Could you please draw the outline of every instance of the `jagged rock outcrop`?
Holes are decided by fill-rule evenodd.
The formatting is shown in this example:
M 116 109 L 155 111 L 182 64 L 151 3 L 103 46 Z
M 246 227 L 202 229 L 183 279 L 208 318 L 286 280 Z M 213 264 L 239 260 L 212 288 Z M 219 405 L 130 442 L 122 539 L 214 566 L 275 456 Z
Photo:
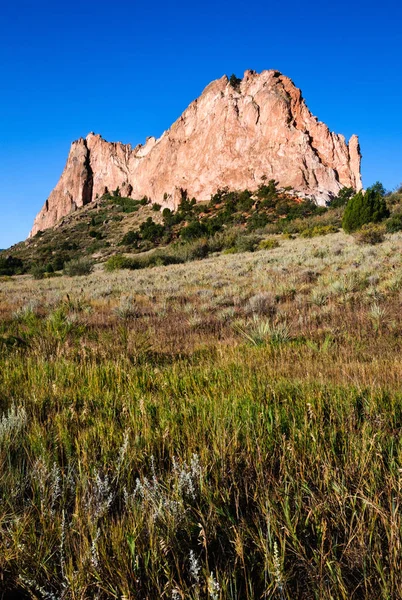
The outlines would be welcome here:
M 298 193 L 315 198 L 317 202 L 324 203 L 344 186 L 361 189 L 360 163 L 361 157 L 357 135 L 352 137 L 347 145 L 344 136 L 332 132 L 309 111 L 299 90 L 288 77 L 281 75 L 278 71 L 270 70 L 259 74 L 247 70 L 238 86 L 233 87 L 225 76 L 209 84 L 198 99 L 192 102 L 179 119 L 157 140 L 152 137 L 147 139 L 146 144 L 133 148 L 129 145 L 107 142 L 99 135 L 92 134 L 73 142 L 62 176 L 35 220 L 31 235 L 53 226 L 68 213 L 119 187 L 121 194 L 139 198 L 145 195 L 164 206 L 175 207 L 180 197 L 180 188 L 186 189 L 189 195 L 199 200 L 207 200 L 218 188 L 243 189 L 256 189 L 264 176 L 276 179 L 282 187 L 290 186 Z

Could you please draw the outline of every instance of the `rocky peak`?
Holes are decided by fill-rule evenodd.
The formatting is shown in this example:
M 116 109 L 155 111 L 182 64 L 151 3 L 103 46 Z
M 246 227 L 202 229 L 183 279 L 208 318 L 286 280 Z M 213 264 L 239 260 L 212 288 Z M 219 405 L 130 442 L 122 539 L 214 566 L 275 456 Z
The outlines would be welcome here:
M 148 196 L 153 201 L 165 206 L 176 207 L 182 187 L 198 200 L 207 200 L 218 188 L 255 189 L 265 177 L 276 179 L 282 187 L 291 186 L 297 193 L 315 198 L 317 202 L 324 203 L 344 186 L 361 189 L 360 162 L 361 158 L 358 140 L 354 135 L 347 144 L 343 136 L 329 131 L 328 127 L 311 114 L 299 90 L 290 79 L 276 70 L 264 71 L 260 74 L 248 69 L 239 84 L 233 86 L 225 76 L 210 83 L 198 98 L 192 102 L 175 123 L 158 139 L 149 136 L 144 145 L 131 146 L 120 143 L 111 143 L 94 133 L 73 142 L 62 176 L 35 220 L 31 235 L 55 225 L 61 217 L 103 195 L 106 189 L 111 191 L 119 187 L 123 196 L 129 190 L 132 197 Z

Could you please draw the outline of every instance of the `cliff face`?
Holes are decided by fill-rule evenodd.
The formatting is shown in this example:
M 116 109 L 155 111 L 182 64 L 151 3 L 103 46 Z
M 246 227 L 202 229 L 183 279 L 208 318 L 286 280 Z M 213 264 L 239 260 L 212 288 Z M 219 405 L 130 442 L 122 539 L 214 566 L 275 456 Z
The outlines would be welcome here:
M 353 136 L 347 145 L 343 136 L 330 132 L 327 126 L 310 113 L 299 90 L 290 79 L 272 70 L 259 74 L 248 70 L 238 87 L 234 88 L 225 76 L 209 84 L 200 97 L 191 103 L 178 120 L 158 139 L 148 138 L 146 144 L 135 147 L 118 143 L 109 143 L 93 133 L 73 143 L 62 176 L 35 220 L 31 234 L 53 226 L 65 215 L 103 195 L 106 189 L 111 191 L 119 187 L 122 195 L 139 198 L 145 195 L 164 206 L 177 207 L 181 187 L 198 200 L 207 200 L 218 188 L 243 189 L 257 189 L 263 176 L 276 179 L 282 187 L 290 186 L 299 193 L 314 197 L 320 203 L 324 203 L 343 186 L 361 189 L 360 163 L 361 157 L 357 136 Z

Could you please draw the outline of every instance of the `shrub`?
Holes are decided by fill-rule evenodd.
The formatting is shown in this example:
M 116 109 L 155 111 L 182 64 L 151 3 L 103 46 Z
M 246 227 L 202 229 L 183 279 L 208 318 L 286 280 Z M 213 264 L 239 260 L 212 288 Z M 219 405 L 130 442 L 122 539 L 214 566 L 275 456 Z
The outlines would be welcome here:
M 196 202 L 195 198 L 189 199 L 187 190 L 186 190 L 182 188 L 180 189 L 181 199 L 178 208 L 178 212 L 182 214 L 183 216 L 186 215 L 191 214 L 196 203 Z
M 163 225 L 155 223 L 151 217 L 148 217 L 147 220 L 142 223 L 139 228 L 141 235 L 142 239 L 147 240 L 153 242 L 158 242 L 163 235 L 165 230 Z
M 193 260 L 197 260 L 202 259 L 207 257 L 210 251 L 210 247 L 207 239 L 202 238 L 189 243 L 175 246 L 174 251 L 173 249 L 174 255 L 178 262 L 185 262 Z
M 94 268 L 94 264 L 92 260 L 85 257 L 82 258 L 74 259 L 64 265 L 63 271 L 65 275 L 70 276 L 81 276 L 88 275 L 92 272 Z
M 196 239 L 206 235 L 208 233 L 208 229 L 205 224 L 198 221 L 192 221 L 189 225 L 183 227 L 180 233 L 180 237 L 185 240 L 189 241 L 190 240 Z
M 302 231 L 300 235 L 305 238 L 309 238 L 313 237 L 326 235 L 338 232 L 338 228 L 333 225 L 323 225 L 321 226 L 316 226 L 312 228 L 308 228 Z
M 402 214 L 393 214 L 386 222 L 386 229 L 388 233 L 394 233 L 402 230 Z
M 96 239 L 101 240 L 104 238 L 104 235 L 99 231 L 92 229 L 89 232 L 89 236 Z
M 129 268 L 130 259 L 121 254 L 115 254 L 107 260 L 104 266 L 105 271 L 110 272 L 120 269 Z
M 156 212 L 160 211 L 161 207 L 161 205 L 157 203 L 154 203 L 152 206 L 152 210 Z
M 236 241 L 235 246 L 237 252 L 254 252 L 259 244 L 260 242 L 260 236 L 250 235 L 249 236 L 245 235 L 246 236 L 239 236 Z
M 116 205 L 120 212 L 126 213 L 130 213 L 138 211 L 141 201 L 133 199 L 128 197 L 112 196 L 107 196 L 106 199 L 108 199 L 110 204 Z M 102 213 L 92 218 L 91 224 L 95 225 L 104 220 L 108 216 Z
M 249 190 L 245 190 L 241 192 L 240 192 L 238 196 L 238 200 L 236 205 L 238 210 L 243 211 L 250 211 L 254 204 L 254 199 L 252 198 L 252 194 Z
M 378 244 L 383 242 L 385 238 L 385 226 L 371 223 L 363 225 L 359 231 L 355 233 L 355 238 L 357 243 L 362 244 L 372 244 L 370 245 Z
M 161 250 L 157 250 L 146 254 L 138 255 L 135 259 L 130 259 L 130 263 L 128 268 L 133 269 L 141 269 L 158 266 L 164 266 L 172 264 L 178 264 L 184 261 L 178 256 L 176 254 L 169 251 Z
M 176 222 L 176 215 L 168 208 L 164 208 L 162 212 L 162 216 L 164 224 L 166 227 L 170 227 L 174 225 Z
M 265 182 L 259 186 L 257 193 L 257 197 L 264 201 L 270 200 L 273 201 L 278 197 L 278 189 L 277 191 L 278 182 L 272 179 L 265 183 Z M 266 203 L 262 202 L 262 205 L 269 207 L 271 207 L 271 203 L 267 202 Z
M 133 245 L 135 244 L 139 241 L 140 237 L 138 231 L 130 230 L 123 237 L 120 243 L 120 245 Z
M 208 241 L 209 249 L 210 252 L 219 252 L 225 249 L 234 248 L 237 239 L 239 235 L 239 231 L 235 228 L 231 228 L 220 232 L 215 233 Z
M 109 272 L 120 269 L 126 269 L 135 270 L 158 266 L 163 266 L 185 262 L 179 255 L 171 251 L 157 250 L 152 252 L 142 254 L 132 258 L 119 254 L 114 255 L 107 260 L 104 267 L 105 271 Z
M 20 274 L 24 272 L 24 266 L 22 260 L 10 255 L 6 257 L 0 257 L 0 276 L 11 276 L 16 274 Z
M 35 264 L 31 266 L 30 272 L 34 279 L 36 280 L 40 280 L 44 278 L 45 276 L 46 269 L 44 265 Z
M 253 213 L 247 222 L 247 230 L 250 231 L 254 231 L 258 229 L 263 229 L 268 222 L 268 217 L 265 213 L 253 212 Z
M 246 313 L 267 316 L 274 316 L 277 310 L 275 294 L 267 292 L 261 292 L 251 297 L 248 302 L 245 308 Z
M 274 238 L 268 238 L 264 240 L 262 240 L 259 244 L 258 249 L 262 250 L 266 250 L 278 248 L 280 245 L 278 240 Z
M 376 184 L 372 188 L 368 188 L 364 194 L 362 190 L 359 192 L 348 201 L 342 221 L 342 227 L 348 234 L 358 230 L 364 225 L 368 223 L 379 223 L 390 215 L 380 188 L 380 184 Z

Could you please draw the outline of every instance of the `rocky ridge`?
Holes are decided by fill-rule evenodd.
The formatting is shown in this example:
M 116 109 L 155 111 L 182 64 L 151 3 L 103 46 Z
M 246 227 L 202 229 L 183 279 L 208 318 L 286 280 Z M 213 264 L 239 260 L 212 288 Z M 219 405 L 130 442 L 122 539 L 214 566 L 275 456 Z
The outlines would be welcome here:
M 234 87 L 225 76 L 209 84 L 198 99 L 194 100 L 175 123 L 158 140 L 150 136 L 145 144 L 134 147 L 120 143 L 111 143 L 93 133 L 72 143 L 66 165 L 59 181 L 36 218 L 30 235 L 54 226 L 62 217 L 102 196 L 105 192 L 119 189 L 122 196 L 137 198 L 147 195 L 153 202 L 172 208 L 177 206 L 183 189 L 198 200 L 207 200 L 218 188 L 243 189 L 256 189 L 264 177 L 276 179 L 283 188 L 289 186 L 301 195 L 312 197 L 320 204 L 324 204 L 344 186 L 361 189 L 360 163 L 361 157 L 358 139 L 354 134 L 347 144 L 343 136 L 332 132 L 309 111 L 300 91 L 289 78 L 274 70 L 264 71 L 260 74 L 249 70 Z

